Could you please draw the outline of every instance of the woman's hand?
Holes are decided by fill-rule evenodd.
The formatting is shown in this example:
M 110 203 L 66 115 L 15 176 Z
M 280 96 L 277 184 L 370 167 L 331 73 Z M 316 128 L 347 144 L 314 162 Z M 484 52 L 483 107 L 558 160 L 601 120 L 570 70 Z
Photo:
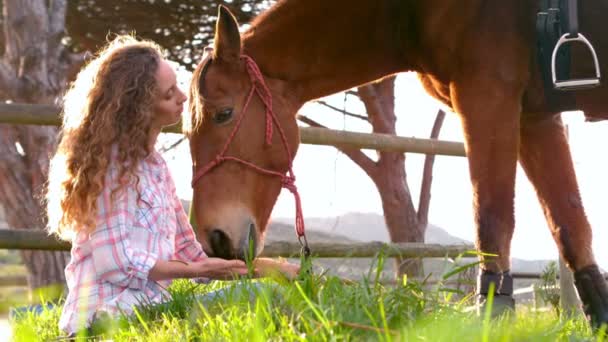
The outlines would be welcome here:
M 238 260 L 229 260 L 218 258 L 206 258 L 199 261 L 193 262 L 186 262 L 177 260 L 161 261 L 160 259 L 150 271 L 149 278 L 153 280 L 157 280 L 181 278 L 205 278 L 223 280 L 231 280 L 241 275 L 246 275 L 250 272 L 245 262 Z M 265 258 L 258 258 L 253 261 L 254 274 L 259 277 L 264 277 L 271 276 L 278 273 L 290 279 L 297 278 L 301 266 L 284 261 Z
M 218 258 L 207 258 L 200 261 L 189 263 L 188 267 L 192 275 L 191 277 L 203 277 L 213 279 L 218 279 L 222 280 L 233 279 L 240 275 L 248 275 L 248 270 L 247 265 L 242 260 L 229 260 Z
M 290 279 L 294 279 L 298 276 L 300 269 L 300 265 L 292 264 L 286 261 L 281 260 L 277 260 L 266 258 L 257 258 L 253 260 L 253 264 L 256 270 L 256 275 L 263 277 L 270 276 L 277 273 L 283 274 L 285 276 Z

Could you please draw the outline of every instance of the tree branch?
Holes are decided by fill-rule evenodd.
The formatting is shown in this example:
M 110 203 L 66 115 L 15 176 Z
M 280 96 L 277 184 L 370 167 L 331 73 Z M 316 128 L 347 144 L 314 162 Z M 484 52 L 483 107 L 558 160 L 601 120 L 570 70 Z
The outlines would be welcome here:
M 417 210 L 418 221 L 420 225 L 426 226 L 428 223 L 428 216 L 430 205 L 432 177 L 433 166 L 435 158 L 435 155 L 427 154 L 425 158 L 425 162 L 423 167 L 422 182 L 421 186 L 418 211 Z M 440 109 L 437 114 L 430 136 L 431 139 L 437 139 L 443 123 L 446 113 Z
M 359 97 L 359 95 L 358 91 L 355 91 L 349 90 L 344 92 L 346 93 L 344 94 L 349 95 Z
M 359 119 L 369 122 L 369 118 L 363 115 L 352 113 L 342 109 L 336 107 L 331 105 L 324 101 L 320 100 L 316 101 L 316 102 L 331 109 L 339 112 L 347 116 L 353 117 Z
M 392 113 L 386 112 L 380 102 L 376 87 L 370 84 L 358 88 L 359 95 L 365 106 L 370 121 L 374 129 L 374 133 L 395 134 L 394 128 L 391 129 L 391 127 L 388 116 Z M 394 115 L 393 111 L 392 115 Z
M 384 113 L 389 115 L 384 115 L 383 117 L 387 122 L 385 123 L 386 127 L 391 129 L 392 134 L 396 134 L 396 129 L 395 122 L 396 124 L 395 105 L 394 94 L 395 82 L 396 76 L 391 76 L 382 79 L 381 81 L 370 84 L 376 90 L 376 94 L 379 98 L 378 102 L 379 101 Z
M 186 138 L 186 136 L 182 135 L 182 136 L 169 146 L 163 146 L 159 149 L 159 153 L 163 154 L 175 148 L 183 142 Z
M 395 119 L 394 107 L 383 105 L 382 100 L 389 97 L 392 99 L 394 86 L 394 78 L 378 84 L 370 84 L 362 86 L 358 88 L 359 97 L 364 104 L 373 128 L 373 133 L 396 134 L 395 125 L 396 117 Z M 377 151 L 379 165 L 383 164 L 387 158 L 390 159 L 395 155 L 388 152 Z
M 349 148 L 338 146 L 336 148 L 348 157 L 364 171 L 370 178 L 374 179 L 376 172 L 377 168 L 377 164 L 363 153 L 361 150 Z M 300 121 L 305 123 L 313 127 L 327 128 L 327 127 L 303 115 L 299 114 L 297 117 Z

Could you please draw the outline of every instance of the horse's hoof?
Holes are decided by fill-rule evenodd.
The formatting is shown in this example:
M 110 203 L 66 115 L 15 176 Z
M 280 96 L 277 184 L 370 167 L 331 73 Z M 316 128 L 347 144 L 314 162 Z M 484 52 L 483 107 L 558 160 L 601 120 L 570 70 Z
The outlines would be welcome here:
M 515 311 L 515 303 L 514 298 L 510 295 L 494 294 L 493 300 L 491 304 L 491 318 L 499 317 L 505 315 L 514 315 Z M 488 296 L 479 294 L 477 297 L 477 314 L 480 316 L 484 316 L 490 304 L 488 301 Z
M 603 324 L 608 324 L 608 286 L 597 265 L 590 265 L 574 273 L 575 283 L 579 296 L 582 302 L 583 310 L 587 318 L 590 322 L 593 328 L 598 328 Z
M 491 305 L 491 316 L 496 317 L 508 312 L 513 314 L 515 311 L 515 302 L 513 298 L 513 278 L 508 270 L 502 273 L 496 273 L 482 269 L 477 281 L 477 313 L 480 315 L 484 315 L 487 309 L 488 304 L 488 294 L 493 289 L 494 296 Z

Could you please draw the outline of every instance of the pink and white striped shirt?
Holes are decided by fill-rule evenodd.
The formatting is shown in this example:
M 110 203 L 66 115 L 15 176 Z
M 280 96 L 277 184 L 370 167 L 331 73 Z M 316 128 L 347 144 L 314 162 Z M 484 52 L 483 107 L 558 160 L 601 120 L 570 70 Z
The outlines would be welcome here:
M 68 333 L 76 332 L 89 326 L 95 314 L 100 311 L 111 313 L 123 312 L 130 313 L 135 305 L 152 302 L 161 302 L 168 299 L 166 289 L 172 280 L 154 281 L 148 279 L 148 273 L 158 260 L 171 260 L 196 261 L 207 258 L 197 240 L 179 199 L 176 194 L 174 183 L 166 164 L 161 155 L 155 151 L 140 163 L 138 168 L 140 201 L 135 185 L 123 188 L 114 194 L 114 200 L 110 201 L 111 190 L 116 187 L 118 179 L 118 167 L 110 166 L 106 176 L 104 188 L 97 201 L 98 210 L 96 227 L 92 234 L 80 233 L 72 240 L 71 259 L 65 270 L 66 278 L 69 292 L 65 302 L 59 324 L 60 328 Z

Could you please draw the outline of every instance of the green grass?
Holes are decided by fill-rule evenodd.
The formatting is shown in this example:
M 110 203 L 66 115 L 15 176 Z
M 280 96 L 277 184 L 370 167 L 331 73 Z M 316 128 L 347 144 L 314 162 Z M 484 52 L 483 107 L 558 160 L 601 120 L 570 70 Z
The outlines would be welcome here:
M 178 281 L 169 289 L 173 300 L 162 306 L 143 305 L 134 315 L 107 320 L 97 327 L 104 337 L 116 341 L 352 341 L 368 340 L 389 341 L 601 341 L 605 339 L 604 332 L 594 335 L 582 319 L 561 320 L 552 312 L 536 312 L 520 307 L 515 318 L 485 319 L 465 310 L 471 299 L 456 300 L 451 290 L 438 286 L 432 289 L 424 288 L 419 283 L 407 282 L 391 287 L 381 285 L 372 277 L 360 282 L 345 282 L 336 277 L 323 275 L 307 275 L 296 281 L 290 282 L 283 279 L 266 279 L 262 281 L 239 280 L 240 287 L 230 287 L 233 282 L 214 282 L 208 285 L 195 285 L 188 281 Z M 41 315 L 25 314 L 13 324 L 15 341 L 46 341 L 62 336 L 57 326 L 60 310 L 46 310 Z M 224 287 L 230 288 L 226 297 L 201 303 L 194 297 Z

